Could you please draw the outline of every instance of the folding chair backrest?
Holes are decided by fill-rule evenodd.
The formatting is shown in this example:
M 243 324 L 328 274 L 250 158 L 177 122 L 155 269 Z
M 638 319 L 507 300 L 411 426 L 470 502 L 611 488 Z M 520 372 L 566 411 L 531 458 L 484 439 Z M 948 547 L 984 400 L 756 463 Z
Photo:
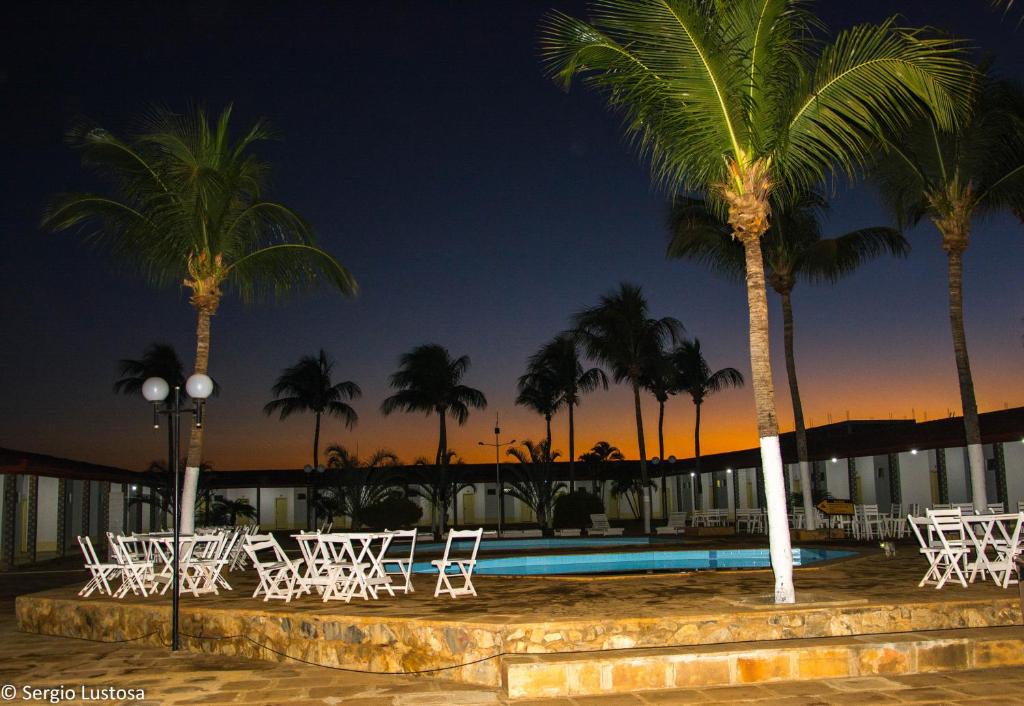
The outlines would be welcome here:
M 413 560 L 415 552 L 416 538 L 418 533 L 416 529 L 410 530 L 400 530 L 390 531 L 392 538 L 391 543 L 389 546 L 388 555 L 395 558 L 405 558 L 406 553 L 404 549 L 408 548 L 407 557 L 409 561 Z
M 78 536 L 77 538 L 83 553 L 87 565 L 98 565 L 99 563 L 98 558 L 92 544 L 90 537 L 88 535 L 84 536 Z
M 1018 510 L 1018 512 L 1024 512 L 1024 500 L 1018 500 L 1017 506 Z
M 591 514 L 590 517 L 591 524 L 594 529 L 608 529 L 610 526 L 609 521 L 606 514 L 599 513 L 597 514 Z
M 962 514 L 974 514 L 974 505 L 970 501 L 965 503 L 956 503 L 952 505 L 952 507 L 960 509 Z
M 929 518 L 910 515 L 908 518 L 909 524 L 922 550 L 928 550 L 931 546 L 926 536 L 931 522 Z
M 936 510 L 950 509 L 954 506 L 948 503 L 941 503 L 939 504 L 933 504 L 931 509 Z
M 284 561 L 290 563 L 286 555 L 273 535 L 269 533 L 262 535 L 254 534 L 245 538 L 244 549 L 254 564 L 265 564 Z M 273 555 L 273 561 L 260 560 L 259 554 L 269 550 Z
M 445 549 L 443 560 L 445 562 L 461 560 L 466 560 L 475 561 L 477 556 L 482 536 L 483 528 L 479 528 L 475 530 L 450 530 L 448 534 Z M 466 551 L 459 547 L 455 547 L 456 551 L 453 553 L 453 544 L 460 540 L 472 540 L 471 551 Z
M 948 510 L 929 510 L 927 516 L 930 521 L 930 528 L 944 546 L 954 543 L 963 544 L 964 540 L 964 529 L 960 507 L 955 507 Z
M 668 527 L 679 528 L 685 527 L 687 513 L 683 511 L 669 513 Z

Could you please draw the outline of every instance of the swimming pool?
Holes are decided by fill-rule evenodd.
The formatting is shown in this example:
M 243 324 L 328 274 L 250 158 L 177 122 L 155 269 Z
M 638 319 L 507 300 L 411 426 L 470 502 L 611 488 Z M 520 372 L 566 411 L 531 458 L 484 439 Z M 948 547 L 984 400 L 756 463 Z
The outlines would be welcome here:
M 655 538 L 619 536 L 615 537 L 560 537 L 508 539 L 482 539 L 479 552 L 518 550 L 523 549 L 560 549 L 592 547 L 649 545 L 672 540 L 660 540 Z M 446 544 L 435 542 L 418 542 L 416 546 L 417 551 L 442 553 Z M 472 541 L 454 541 L 455 548 L 470 549 Z
M 611 552 L 599 554 L 570 554 L 478 559 L 474 573 L 488 575 L 512 575 L 521 576 L 626 573 L 650 571 L 679 571 L 770 567 L 769 551 L 765 549 L 735 549 L 724 550 Z M 857 555 L 852 551 L 809 548 L 793 548 L 794 565 L 799 566 Z M 428 562 L 416 562 L 412 569 L 418 573 L 437 572 Z

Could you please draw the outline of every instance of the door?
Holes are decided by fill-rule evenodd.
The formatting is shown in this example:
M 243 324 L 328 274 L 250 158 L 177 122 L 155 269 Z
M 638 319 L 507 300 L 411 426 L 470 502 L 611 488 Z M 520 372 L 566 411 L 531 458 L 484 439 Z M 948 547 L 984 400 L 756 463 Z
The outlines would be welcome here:
M 283 497 L 279 497 L 275 499 L 275 529 L 284 529 L 288 528 L 288 515 L 287 498 Z

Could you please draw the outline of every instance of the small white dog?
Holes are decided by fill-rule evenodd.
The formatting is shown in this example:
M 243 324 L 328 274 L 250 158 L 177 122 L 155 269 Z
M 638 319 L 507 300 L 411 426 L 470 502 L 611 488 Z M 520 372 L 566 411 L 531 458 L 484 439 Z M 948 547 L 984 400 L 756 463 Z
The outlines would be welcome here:
M 895 542 L 891 541 L 882 541 L 879 545 L 883 550 L 886 557 L 888 558 L 892 558 L 896 556 L 896 546 Z

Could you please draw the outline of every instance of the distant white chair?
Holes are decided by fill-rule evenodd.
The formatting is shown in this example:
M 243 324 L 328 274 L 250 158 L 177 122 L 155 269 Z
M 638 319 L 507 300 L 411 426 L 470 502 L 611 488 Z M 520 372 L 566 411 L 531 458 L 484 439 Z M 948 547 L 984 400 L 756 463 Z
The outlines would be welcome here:
M 401 577 L 401 581 L 393 582 L 393 588 L 407 594 L 415 591 L 411 579 L 415 550 L 417 531 L 413 530 L 396 530 L 391 532 L 392 538 L 389 548 L 389 554 L 384 556 L 381 563 L 386 574 L 395 578 Z
M 101 594 L 114 595 L 109 582 L 121 575 L 121 566 L 117 563 L 100 562 L 93 547 L 89 536 L 78 536 L 78 541 L 85 559 L 85 568 L 91 573 L 91 578 L 79 592 L 78 596 L 87 597 L 97 590 Z
M 656 533 L 659 535 L 676 535 L 685 533 L 687 513 L 686 511 L 679 511 L 670 513 L 667 523 L 663 526 L 656 527 Z
M 624 533 L 624 528 L 611 527 L 606 514 L 601 513 L 590 514 L 591 527 L 588 530 L 588 536 L 620 536 Z
M 472 575 L 477 562 L 476 558 L 479 548 L 483 530 L 480 528 L 476 530 L 452 530 L 448 533 L 443 559 L 430 562 L 439 572 L 434 594 L 435 598 L 443 594 L 448 594 L 452 599 L 464 595 L 477 595 L 472 582 Z M 453 543 L 461 540 L 472 540 L 472 545 L 469 552 L 461 552 L 453 551 Z M 452 577 L 463 582 L 461 586 L 453 586 L 451 582 Z M 449 575 L 448 570 L 453 568 L 457 570 Z
M 764 516 L 762 511 L 758 508 L 752 509 L 736 509 L 736 531 L 751 534 L 756 534 L 764 532 Z
M 994 581 L 1003 588 L 1007 588 L 1009 584 L 1018 582 L 1014 577 L 1016 572 L 1015 560 L 1022 552 L 1022 525 L 1024 525 L 1024 512 L 1020 512 L 1017 517 L 1010 532 L 1005 532 L 1005 527 L 1000 527 L 1002 536 L 995 539 L 992 544 L 996 551 L 996 558 L 988 562 Z
M 303 559 L 290 560 L 271 533 L 261 535 L 252 535 L 244 538 L 244 550 L 258 572 L 259 584 L 254 592 L 253 597 L 263 594 L 265 603 L 271 599 L 282 599 L 288 602 L 296 595 L 296 584 L 300 577 Z
M 111 532 L 107 532 L 108 541 L 111 554 L 121 569 L 122 584 L 113 595 L 119 599 L 130 591 L 136 595 L 147 596 L 153 584 L 153 562 L 146 560 L 144 554 L 137 550 L 138 540 L 133 538 L 117 537 Z
M 898 539 L 902 538 L 907 533 L 907 520 L 904 514 L 902 504 L 893 504 L 890 509 L 889 516 L 886 523 L 886 535 Z
M 577 528 L 563 528 L 561 529 L 555 529 L 554 533 L 556 537 L 580 537 L 582 531 Z
M 879 512 L 878 504 L 865 504 L 858 507 L 860 514 L 858 519 L 862 532 L 868 540 L 879 538 L 884 536 L 889 518 Z

